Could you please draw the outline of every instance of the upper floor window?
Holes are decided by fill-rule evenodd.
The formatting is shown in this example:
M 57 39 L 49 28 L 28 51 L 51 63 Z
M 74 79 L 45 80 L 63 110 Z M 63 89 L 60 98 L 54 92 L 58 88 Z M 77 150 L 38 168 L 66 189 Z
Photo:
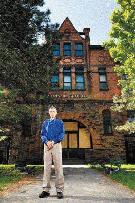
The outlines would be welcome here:
M 83 44 L 81 43 L 75 43 L 75 56 L 83 56 Z
M 108 90 L 107 78 L 106 71 L 105 67 L 99 67 L 98 72 L 99 70 L 99 86 L 100 90 Z
M 54 88 L 58 87 L 59 85 L 59 77 L 58 73 L 54 73 L 51 78 L 51 87 Z
M 112 127 L 111 118 L 111 114 L 110 110 L 106 109 L 108 110 L 104 110 L 102 113 L 103 115 L 103 122 L 104 134 L 111 134 L 112 132 Z
M 82 67 L 77 67 L 76 70 L 76 89 L 79 90 L 84 90 L 85 89 L 85 85 L 84 72 L 84 68 Z
M 63 82 L 63 89 L 66 90 L 71 90 L 72 89 L 72 85 L 71 72 L 71 67 L 64 67 L 63 72 L 64 81 Z
M 71 43 L 64 43 L 64 56 L 71 56 Z
M 60 43 L 55 43 L 57 44 L 54 44 L 52 48 L 53 56 L 60 56 Z

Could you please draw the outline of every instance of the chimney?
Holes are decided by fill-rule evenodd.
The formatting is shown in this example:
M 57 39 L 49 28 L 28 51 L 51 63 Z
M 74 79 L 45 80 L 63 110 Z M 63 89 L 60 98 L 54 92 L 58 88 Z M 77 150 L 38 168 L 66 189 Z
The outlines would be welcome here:
M 90 32 L 90 28 L 84 28 L 83 31 L 85 35 L 85 39 L 90 40 L 89 34 Z

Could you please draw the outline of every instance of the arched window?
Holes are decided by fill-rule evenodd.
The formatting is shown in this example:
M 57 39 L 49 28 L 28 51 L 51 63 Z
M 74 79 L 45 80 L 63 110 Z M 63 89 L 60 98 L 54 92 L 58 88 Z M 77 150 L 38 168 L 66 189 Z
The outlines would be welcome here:
M 110 110 L 106 109 L 108 110 L 103 110 L 102 115 L 103 113 L 103 122 L 104 134 L 112 134 L 112 125 L 111 118 L 111 114 Z

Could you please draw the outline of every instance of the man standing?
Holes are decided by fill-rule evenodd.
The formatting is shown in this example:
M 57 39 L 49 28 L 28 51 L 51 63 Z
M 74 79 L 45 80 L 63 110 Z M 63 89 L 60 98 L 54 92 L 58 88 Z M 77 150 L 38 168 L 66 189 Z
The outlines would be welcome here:
M 50 185 L 51 172 L 52 160 L 53 160 L 55 171 L 56 178 L 55 183 L 57 198 L 63 198 L 64 184 L 64 179 L 62 161 L 62 146 L 61 142 L 64 138 L 65 131 L 64 126 L 64 124 L 62 120 L 56 118 L 57 113 L 57 109 L 53 106 L 52 105 L 49 109 L 49 111 L 50 119 L 46 119 L 43 123 L 42 125 L 41 136 L 42 141 L 44 144 L 44 165 L 43 184 L 43 190 L 41 194 L 38 196 L 41 198 L 47 197 L 50 195 L 51 183 Z

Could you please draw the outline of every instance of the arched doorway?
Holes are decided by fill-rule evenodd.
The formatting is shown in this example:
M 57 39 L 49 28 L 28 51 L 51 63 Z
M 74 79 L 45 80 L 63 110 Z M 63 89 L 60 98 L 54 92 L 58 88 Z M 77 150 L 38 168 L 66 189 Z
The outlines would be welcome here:
M 85 150 L 88 149 L 93 148 L 92 140 L 90 132 L 88 130 L 85 125 L 80 122 L 76 120 L 70 119 L 63 119 L 65 130 L 65 137 L 63 141 L 62 140 L 63 154 L 63 161 L 67 163 L 71 163 L 75 161 L 79 163 L 84 163 L 85 161 Z

